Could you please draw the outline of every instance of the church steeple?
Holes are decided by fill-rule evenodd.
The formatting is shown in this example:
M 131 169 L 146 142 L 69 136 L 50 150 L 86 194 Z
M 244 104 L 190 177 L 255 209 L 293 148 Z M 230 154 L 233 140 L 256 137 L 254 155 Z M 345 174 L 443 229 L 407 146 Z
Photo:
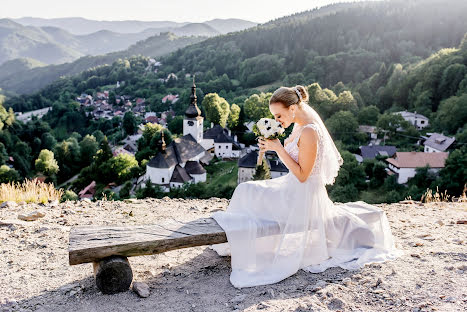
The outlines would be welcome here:
M 186 117 L 191 118 L 196 118 L 200 116 L 201 116 L 201 112 L 198 107 L 197 104 L 196 87 L 195 82 L 195 78 L 193 75 L 193 84 L 191 88 L 192 92 L 190 96 L 190 104 L 185 113 Z
M 161 150 L 164 154 L 166 150 L 166 144 L 164 138 L 164 132 L 162 129 L 161 134 Z

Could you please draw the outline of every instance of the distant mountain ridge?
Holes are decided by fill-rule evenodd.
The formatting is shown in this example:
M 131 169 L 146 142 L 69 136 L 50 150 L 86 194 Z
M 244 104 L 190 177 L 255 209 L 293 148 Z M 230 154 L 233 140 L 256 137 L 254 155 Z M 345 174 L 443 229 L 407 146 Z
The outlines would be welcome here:
M 72 34 L 79 35 L 84 35 L 103 30 L 107 30 L 120 33 L 135 33 L 142 32 L 148 29 L 164 29 L 163 31 L 168 31 L 174 32 L 175 29 L 191 24 L 205 24 L 211 26 L 220 33 L 224 34 L 230 32 L 242 30 L 257 25 L 257 23 L 240 19 L 216 19 L 200 23 L 181 22 L 161 21 L 99 21 L 76 17 L 66 18 L 57 18 L 49 19 L 29 17 L 22 17 L 24 18 L 12 19 L 16 22 L 26 26 L 33 26 L 37 27 L 52 26 L 64 29 Z
M 100 55 L 126 49 L 131 45 L 146 38 L 166 32 L 170 32 L 180 37 L 185 36 L 196 36 L 211 37 L 231 31 L 241 30 L 257 24 L 241 20 L 214 20 L 207 23 L 144 22 L 129 23 L 125 22 L 101 22 L 92 27 L 87 27 L 85 23 L 81 24 L 81 29 L 97 30 L 90 33 L 76 35 L 69 31 L 71 27 L 57 27 L 66 25 L 76 19 L 66 20 L 20 19 L 15 21 L 8 19 L 0 19 L 0 64 L 7 61 L 18 58 L 31 58 L 47 64 L 59 64 L 72 61 L 86 55 Z M 26 25 L 16 22 L 20 20 L 27 21 L 37 25 Z M 127 32 L 131 30 L 138 30 L 138 32 Z M 90 23 L 95 21 L 83 20 Z M 104 26 L 111 29 L 103 29 Z

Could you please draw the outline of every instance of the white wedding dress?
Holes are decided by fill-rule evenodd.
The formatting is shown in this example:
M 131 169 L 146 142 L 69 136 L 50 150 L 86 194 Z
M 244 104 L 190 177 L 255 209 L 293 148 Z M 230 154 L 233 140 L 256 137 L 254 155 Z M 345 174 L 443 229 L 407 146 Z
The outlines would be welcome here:
M 209 246 L 221 256 L 231 255 L 231 283 L 238 288 L 276 283 L 294 274 L 300 269 L 314 273 L 322 272 L 328 268 L 338 266 L 345 269 L 354 270 L 362 267 L 366 264 L 394 259 L 403 254 L 402 250 L 396 249 L 390 227 L 384 211 L 377 207 L 360 201 L 343 204 L 335 204 L 328 197 L 325 184 L 332 184 L 342 161 L 333 142 L 327 147 L 322 144 L 325 138 L 320 123 L 312 123 L 304 126 L 293 141 L 285 145 L 286 152 L 298 163 L 298 141 L 303 128 L 310 127 L 316 130 L 319 138 L 317 155 L 314 167 L 308 179 L 302 184 L 292 172 L 278 178 L 240 183 L 235 190 L 226 211 L 215 212 L 212 216 L 225 231 L 228 242 Z M 332 150 L 329 146 L 333 146 L 339 162 L 331 175 L 323 166 L 324 151 L 330 154 Z

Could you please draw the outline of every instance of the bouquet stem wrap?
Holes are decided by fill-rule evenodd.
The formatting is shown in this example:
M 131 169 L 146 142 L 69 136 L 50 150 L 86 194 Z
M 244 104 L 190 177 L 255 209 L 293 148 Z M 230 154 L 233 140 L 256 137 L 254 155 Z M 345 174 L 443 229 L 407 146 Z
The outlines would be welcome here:
M 257 166 L 261 165 L 262 164 L 263 156 L 264 158 L 264 153 L 263 151 L 259 151 L 259 154 L 257 160 Z

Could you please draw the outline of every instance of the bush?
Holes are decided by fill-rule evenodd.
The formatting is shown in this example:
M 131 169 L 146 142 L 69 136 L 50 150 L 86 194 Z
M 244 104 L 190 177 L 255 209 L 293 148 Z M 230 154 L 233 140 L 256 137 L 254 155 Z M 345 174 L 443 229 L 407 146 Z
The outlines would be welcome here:
M 129 198 L 130 194 L 130 191 L 133 185 L 134 184 L 130 181 L 127 181 L 121 189 L 119 193 L 120 200 L 121 199 Z
M 78 196 L 74 191 L 70 190 L 66 190 L 65 192 L 60 199 L 60 202 L 70 201 L 74 201 L 78 200 Z

